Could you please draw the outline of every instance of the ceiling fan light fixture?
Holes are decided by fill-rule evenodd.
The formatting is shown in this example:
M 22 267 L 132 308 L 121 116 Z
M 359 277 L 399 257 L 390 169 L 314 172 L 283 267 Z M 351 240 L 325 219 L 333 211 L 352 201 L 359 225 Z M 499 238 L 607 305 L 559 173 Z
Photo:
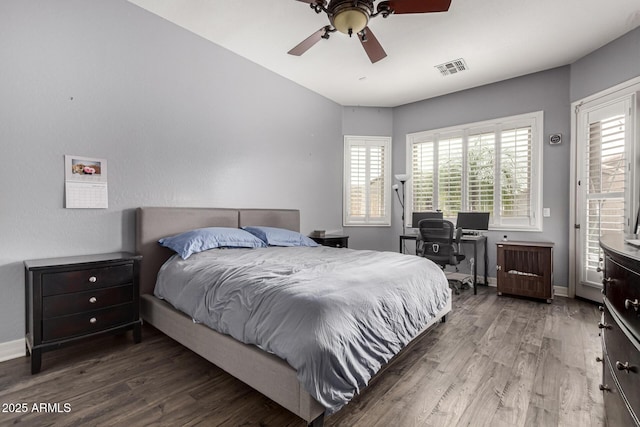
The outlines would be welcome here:
M 333 26 L 339 31 L 345 34 L 351 35 L 351 34 L 360 32 L 367 26 L 369 17 L 362 9 L 353 7 L 341 10 L 333 18 Z

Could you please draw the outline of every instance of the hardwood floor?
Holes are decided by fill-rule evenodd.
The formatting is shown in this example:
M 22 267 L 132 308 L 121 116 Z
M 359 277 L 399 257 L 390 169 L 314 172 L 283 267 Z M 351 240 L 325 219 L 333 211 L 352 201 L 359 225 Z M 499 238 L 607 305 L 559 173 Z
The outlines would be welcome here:
M 552 304 L 497 295 L 494 288 L 480 287 L 476 297 L 469 289 L 454 297 L 453 308 L 445 323 L 439 324 L 399 356 L 397 360 L 360 395 L 338 413 L 325 419 L 326 426 L 603 426 L 602 395 L 598 388 L 602 367 L 594 359 L 601 354 L 597 324 L 600 314 L 594 304 L 558 297 Z M 149 326 L 144 325 L 142 344 L 133 345 L 130 335 L 103 337 L 43 355 L 42 372 L 32 377 L 28 357 L 0 363 L 0 425 L 57 426 L 125 425 L 277 426 L 306 426 L 305 422 Z M 9 405 L 27 403 L 26 412 L 17 412 Z M 47 409 L 33 404 L 52 404 Z

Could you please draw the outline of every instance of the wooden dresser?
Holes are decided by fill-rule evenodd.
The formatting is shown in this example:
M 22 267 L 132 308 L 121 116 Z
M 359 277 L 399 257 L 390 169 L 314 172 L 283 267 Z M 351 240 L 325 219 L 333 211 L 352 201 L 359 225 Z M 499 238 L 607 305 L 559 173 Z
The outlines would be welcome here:
M 498 295 L 507 294 L 542 299 L 546 300 L 550 304 L 554 296 L 553 279 L 553 250 L 554 244 L 550 242 L 501 241 L 497 243 L 497 289 Z
M 133 329 L 134 342 L 141 342 L 141 320 L 139 314 L 139 266 L 141 257 L 128 253 L 115 253 L 24 261 L 26 286 L 26 337 L 27 349 L 31 356 L 31 374 L 40 372 L 42 352 L 53 350 L 92 335 Z
M 603 363 L 603 381 L 599 388 L 604 392 L 605 415 L 608 427 L 640 426 L 640 255 L 640 249 L 625 243 L 623 235 L 604 235 L 599 242 L 604 252 L 603 299 L 602 318 L 598 326 L 601 330 L 603 357 L 598 359 Z

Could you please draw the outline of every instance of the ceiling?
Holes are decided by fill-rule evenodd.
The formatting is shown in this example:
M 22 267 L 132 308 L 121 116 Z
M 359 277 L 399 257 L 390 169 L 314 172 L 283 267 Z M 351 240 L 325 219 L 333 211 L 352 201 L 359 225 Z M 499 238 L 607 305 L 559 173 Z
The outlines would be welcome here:
M 389 56 L 374 64 L 370 62 L 358 40 L 336 32 L 327 40 L 322 40 L 300 57 L 288 55 L 288 51 L 314 32 L 328 24 L 326 13 L 316 14 L 305 2 L 290 0 L 128 0 L 135 4 L 342 105 L 393 107 L 535 72 L 569 64 L 640 25 L 640 2 L 633 0 L 453 0 L 448 12 L 423 14 L 379 16 L 369 21 L 369 26 Z M 460 58 L 466 62 L 466 71 L 443 77 L 435 66 Z

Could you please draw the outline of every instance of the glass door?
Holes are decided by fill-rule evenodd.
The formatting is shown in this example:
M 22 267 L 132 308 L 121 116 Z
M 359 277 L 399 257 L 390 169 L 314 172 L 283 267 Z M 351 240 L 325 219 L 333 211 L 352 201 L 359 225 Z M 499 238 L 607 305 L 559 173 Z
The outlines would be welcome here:
M 601 301 L 602 277 L 601 269 L 603 255 L 599 245 L 599 236 L 611 232 L 629 232 L 632 227 L 632 216 L 631 178 L 633 165 L 631 161 L 633 150 L 629 129 L 632 97 L 625 97 L 614 101 L 585 108 L 578 113 L 577 139 L 578 143 L 577 219 L 579 226 L 577 238 L 577 275 L 576 295 L 595 301 Z

